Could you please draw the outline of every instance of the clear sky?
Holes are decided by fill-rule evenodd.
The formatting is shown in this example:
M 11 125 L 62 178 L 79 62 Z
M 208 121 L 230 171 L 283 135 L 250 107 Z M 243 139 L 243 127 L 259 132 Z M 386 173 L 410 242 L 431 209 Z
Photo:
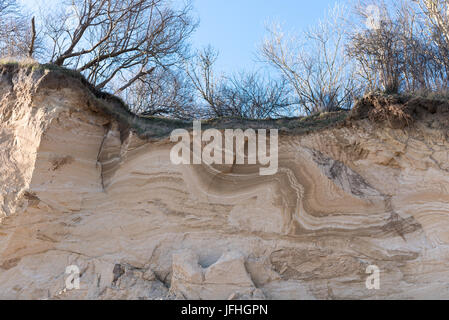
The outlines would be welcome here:
M 328 8 L 333 6 L 337 2 L 348 2 L 335 0 L 193 0 L 194 11 L 200 20 L 200 26 L 192 38 L 194 48 L 201 48 L 209 44 L 219 51 L 219 56 L 216 66 L 217 70 L 228 73 L 243 69 L 251 70 L 257 68 L 255 61 L 257 48 L 264 38 L 266 22 L 274 21 L 281 22 L 284 30 L 289 31 L 298 31 L 316 23 L 319 19 L 323 17 Z

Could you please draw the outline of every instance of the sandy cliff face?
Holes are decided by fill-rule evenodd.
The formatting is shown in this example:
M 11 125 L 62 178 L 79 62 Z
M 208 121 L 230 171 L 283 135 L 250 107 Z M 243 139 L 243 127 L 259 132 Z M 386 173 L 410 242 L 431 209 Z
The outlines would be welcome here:
M 417 298 L 449 298 L 449 172 L 448 113 L 426 114 L 408 128 L 396 129 L 364 120 L 303 135 L 281 135 L 279 141 L 279 172 L 272 176 L 260 176 L 257 167 L 237 166 L 220 170 L 202 165 L 172 165 L 169 156 L 172 143 L 167 139 L 151 140 L 141 139 L 131 131 L 120 130 L 117 122 L 98 110 L 90 92 L 77 82 L 53 73 L 3 70 L 0 79 L 0 298 L 69 299 L 151 298 L 234 299 L 261 298 L 276 299 Z M 368 265 L 378 265 L 380 272 L 380 290 L 368 290 L 365 285 Z M 71 264 L 80 268 L 80 289 L 67 290 L 65 270 Z

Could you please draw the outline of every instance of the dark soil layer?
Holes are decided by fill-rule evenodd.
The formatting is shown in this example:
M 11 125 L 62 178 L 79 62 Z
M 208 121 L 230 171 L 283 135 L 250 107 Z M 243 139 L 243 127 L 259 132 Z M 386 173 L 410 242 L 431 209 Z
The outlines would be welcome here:
M 449 120 L 449 100 L 442 98 L 431 98 L 409 95 L 386 95 L 378 93 L 376 94 L 371 94 L 359 100 L 351 111 L 350 120 L 368 119 L 377 123 L 385 123 L 390 127 L 397 129 L 402 129 L 406 127 L 412 126 L 415 121 L 421 120 L 431 115 L 437 115 L 443 124 Z

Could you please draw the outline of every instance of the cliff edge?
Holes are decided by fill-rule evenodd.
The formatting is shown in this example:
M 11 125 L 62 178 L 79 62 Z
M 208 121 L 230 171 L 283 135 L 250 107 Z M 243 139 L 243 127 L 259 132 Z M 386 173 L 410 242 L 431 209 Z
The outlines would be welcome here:
M 189 128 L 191 123 L 161 119 L 142 119 L 131 114 L 120 100 L 95 90 L 84 81 L 62 70 L 11 65 L 0 68 L 0 299 L 15 299 L 336 299 L 449 298 L 448 284 L 449 272 L 449 102 L 416 98 L 371 96 L 363 99 L 351 113 L 342 112 L 317 116 L 311 120 L 307 118 L 244 122 L 225 120 L 208 121 L 204 126 L 279 128 L 279 171 L 273 176 L 260 176 L 254 166 L 238 165 L 218 168 L 204 165 L 173 165 L 170 159 L 171 142 L 167 135 L 175 128 Z M 380 271 L 379 290 L 366 288 L 367 266 L 376 266 Z M 67 266 L 79 267 L 80 289 L 67 288 Z

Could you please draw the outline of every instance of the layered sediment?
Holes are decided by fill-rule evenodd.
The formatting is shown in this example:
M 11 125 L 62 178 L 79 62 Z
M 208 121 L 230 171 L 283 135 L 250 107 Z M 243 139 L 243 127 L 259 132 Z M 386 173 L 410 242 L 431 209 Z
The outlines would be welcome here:
M 109 111 L 120 107 L 117 101 L 99 96 L 81 81 L 61 72 L 2 67 L 0 78 L 0 298 L 16 299 L 338 299 L 449 298 L 449 103 L 433 103 L 431 108 L 418 100 L 410 102 L 405 110 L 412 118 L 405 117 L 402 126 L 383 118 L 374 122 L 364 109 L 358 109 L 357 117 L 307 133 L 297 133 L 281 130 L 279 138 L 279 171 L 273 176 L 260 176 L 258 166 L 238 165 L 218 167 L 203 165 L 174 165 L 170 160 L 170 150 L 174 145 L 167 136 L 155 137 L 143 133 L 122 120 Z M 67 290 L 65 267 L 76 264 L 80 270 L 80 289 Z M 374 265 L 380 269 L 380 290 L 368 290 L 366 267 Z

